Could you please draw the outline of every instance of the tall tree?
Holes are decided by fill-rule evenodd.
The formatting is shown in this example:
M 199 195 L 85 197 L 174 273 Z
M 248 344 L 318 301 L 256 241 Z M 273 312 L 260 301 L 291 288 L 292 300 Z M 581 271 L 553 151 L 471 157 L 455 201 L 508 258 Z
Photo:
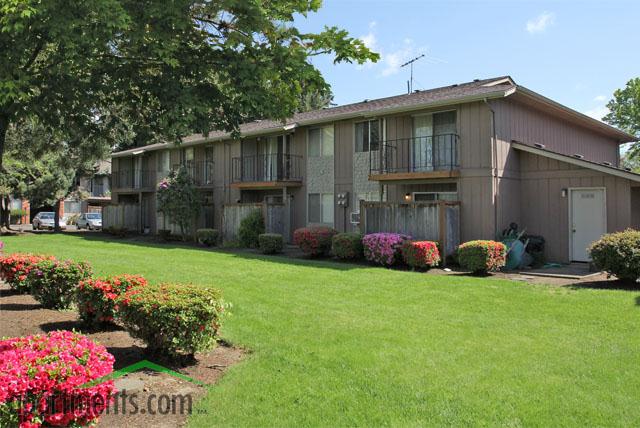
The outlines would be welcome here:
M 220 0 L 216 1 L 178 0 L 167 2 L 163 0 L 3 0 L 0 4 L 0 169 L 2 165 L 6 132 L 10 125 L 27 116 L 36 116 L 44 125 L 59 129 L 73 124 L 74 128 L 94 127 L 96 121 L 109 121 L 113 124 L 123 119 L 132 126 L 136 145 L 146 144 L 156 138 L 177 141 L 184 135 L 220 129 L 235 132 L 246 117 L 285 118 L 297 110 L 302 89 L 325 91 L 327 86 L 320 73 L 309 61 L 310 56 L 332 53 L 336 62 L 377 60 L 378 55 L 368 50 L 360 40 L 349 37 L 346 31 L 331 26 L 318 33 L 303 33 L 294 26 L 294 16 L 317 11 L 321 4 L 321 0 Z M 110 109 L 115 105 L 119 106 L 117 115 Z
M 632 166 L 640 164 L 640 78 L 634 78 L 628 81 L 625 88 L 614 91 L 614 98 L 606 106 L 611 112 L 604 117 L 605 121 L 632 135 L 636 136 L 638 141 L 632 144 L 624 157 L 626 163 Z

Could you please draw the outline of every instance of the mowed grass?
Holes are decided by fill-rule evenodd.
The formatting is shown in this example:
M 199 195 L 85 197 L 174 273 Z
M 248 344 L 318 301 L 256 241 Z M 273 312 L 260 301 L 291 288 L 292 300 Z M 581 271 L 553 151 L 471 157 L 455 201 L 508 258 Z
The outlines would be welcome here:
M 320 261 L 294 261 L 282 258 L 232 254 L 177 246 L 151 245 L 79 235 L 46 235 L 4 238 L 7 252 L 25 251 L 52 254 L 64 258 L 89 260 L 98 274 L 141 273 L 153 281 L 189 282 L 220 288 L 233 306 L 233 316 L 224 325 L 223 336 L 232 343 L 252 350 L 247 360 L 231 368 L 199 404 L 189 421 L 192 427 L 241 426 L 640 426 L 640 311 L 638 291 L 575 289 L 482 278 L 430 275 Z

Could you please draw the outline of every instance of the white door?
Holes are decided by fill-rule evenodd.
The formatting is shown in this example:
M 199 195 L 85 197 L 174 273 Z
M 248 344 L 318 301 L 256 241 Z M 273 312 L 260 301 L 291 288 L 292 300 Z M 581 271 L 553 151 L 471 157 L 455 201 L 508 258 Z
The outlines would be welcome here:
M 606 212 L 605 189 L 571 189 L 570 193 L 571 197 L 570 201 L 571 205 L 570 209 L 571 257 L 571 261 L 579 261 L 586 262 L 590 260 L 587 250 L 591 243 L 599 239 L 606 231 Z

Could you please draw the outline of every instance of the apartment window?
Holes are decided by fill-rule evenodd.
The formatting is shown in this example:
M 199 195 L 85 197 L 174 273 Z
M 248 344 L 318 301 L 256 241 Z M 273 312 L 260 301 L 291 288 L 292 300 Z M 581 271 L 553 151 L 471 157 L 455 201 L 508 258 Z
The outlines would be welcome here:
M 170 155 L 169 151 L 163 151 L 158 153 L 157 158 L 157 171 L 163 173 L 167 173 L 170 169 Z
M 182 163 L 185 165 L 189 165 L 194 161 L 195 155 L 194 149 L 195 148 L 191 147 L 190 148 L 186 148 L 182 150 Z
M 417 202 L 432 201 L 458 201 L 457 184 L 455 183 L 435 183 L 427 185 L 424 191 L 419 191 L 413 192 L 413 200 Z
M 334 220 L 334 197 L 333 193 L 310 193 L 308 196 L 308 223 L 316 223 L 333 224 Z
M 334 148 L 334 129 L 333 125 L 331 125 L 318 128 L 310 129 L 308 135 L 308 146 L 309 157 L 318 157 L 322 156 L 324 157 L 333 156 Z
M 378 150 L 379 146 L 381 133 L 380 130 L 380 120 L 369 120 L 371 121 L 360 122 L 355 124 L 355 152 L 365 152 Z

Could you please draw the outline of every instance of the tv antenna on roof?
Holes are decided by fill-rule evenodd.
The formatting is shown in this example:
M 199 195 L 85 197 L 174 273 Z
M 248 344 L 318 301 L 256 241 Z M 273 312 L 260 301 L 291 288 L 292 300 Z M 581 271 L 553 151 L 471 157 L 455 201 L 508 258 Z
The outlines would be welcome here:
M 408 61 L 400 66 L 402 68 L 408 65 L 410 66 L 410 79 L 411 80 L 407 81 L 407 85 L 408 93 L 412 93 L 413 91 L 413 63 L 426 56 L 424 55 L 426 54 L 422 54 Z

